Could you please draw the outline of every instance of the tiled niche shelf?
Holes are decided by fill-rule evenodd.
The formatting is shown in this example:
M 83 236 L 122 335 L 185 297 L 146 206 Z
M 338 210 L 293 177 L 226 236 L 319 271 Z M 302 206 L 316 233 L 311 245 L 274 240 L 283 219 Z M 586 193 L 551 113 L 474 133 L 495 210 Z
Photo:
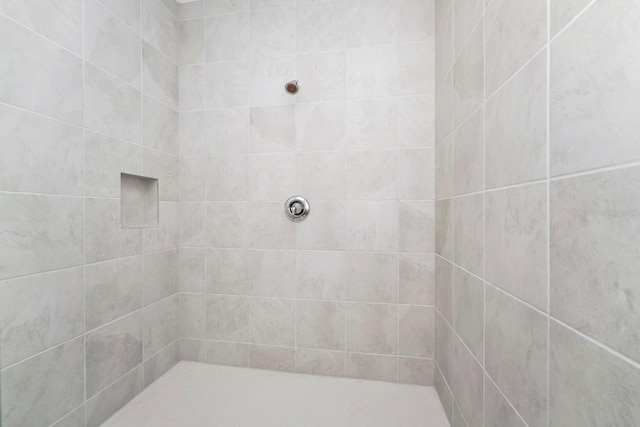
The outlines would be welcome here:
M 146 228 L 158 226 L 158 179 L 121 173 L 121 228 Z

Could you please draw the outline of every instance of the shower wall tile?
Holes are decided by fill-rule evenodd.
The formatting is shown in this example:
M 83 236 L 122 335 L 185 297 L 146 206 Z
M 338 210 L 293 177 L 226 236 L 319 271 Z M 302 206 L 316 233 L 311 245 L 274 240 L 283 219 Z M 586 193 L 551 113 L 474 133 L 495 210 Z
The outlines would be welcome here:
M 179 97 L 179 108 L 182 110 L 199 110 L 204 109 L 206 96 L 205 88 L 206 80 L 206 65 L 188 65 L 179 68 Z
M 345 122 L 345 133 L 346 149 L 353 150 L 397 149 L 398 143 L 398 104 L 395 98 L 384 98 L 382 99 L 371 99 L 347 101 L 344 118 Z
M 139 36 L 122 20 L 96 1 L 86 1 L 84 11 L 84 59 L 118 77 L 137 88 L 141 86 L 141 49 Z
M 246 367 L 250 367 L 250 353 L 252 348 L 249 344 L 211 341 L 206 341 L 206 361 L 210 363 L 222 365 Z M 259 353 L 256 357 L 254 353 L 254 358 L 259 357 Z
M 40 275 L 6 281 L 0 284 L 0 366 L 4 368 L 84 333 L 83 316 L 84 307 L 82 286 L 83 280 L 81 268 L 74 268 Z
M 435 301 L 434 273 L 435 269 L 435 258 L 433 254 L 401 254 L 399 260 L 399 303 L 404 304 L 434 305 Z
M 453 204 L 454 230 L 454 259 L 457 264 L 475 274 L 482 275 L 484 268 L 484 249 L 483 245 L 484 229 L 483 219 L 484 199 L 482 193 L 455 199 Z
M 232 61 L 207 64 L 206 69 L 206 104 L 208 108 L 229 107 L 237 107 L 247 105 L 247 101 L 249 94 L 247 87 L 247 82 L 250 78 L 249 71 L 249 64 L 245 61 Z M 220 82 L 225 82 L 225 84 L 220 84 Z M 256 83 L 260 86 L 262 84 Z
M 342 352 L 307 349 L 296 349 L 296 372 L 307 374 L 337 376 L 344 376 L 345 372 L 345 354 Z
M 139 309 L 142 305 L 141 297 L 142 283 L 142 257 L 133 257 L 100 263 L 92 264 L 85 267 L 84 276 L 85 321 L 87 330 L 91 330 Z
M 207 338 L 226 341 L 243 342 L 249 342 L 250 334 L 250 301 L 248 297 L 227 296 L 219 295 L 207 295 L 206 317 L 207 321 L 206 327 L 207 331 Z
M 269 297 L 294 298 L 296 293 L 294 280 L 295 268 L 295 252 L 291 251 L 251 251 L 251 266 L 250 270 L 251 284 L 251 295 Z
M 345 203 L 339 202 L 318 202 L 314 204 L 314 216 L 309 218 L 299 225 L 296 235 L 296 249 L 309 250 L 344 250 L 345 246 L 345 216 L 346 208 Z
M 389 1 L 385 0 L 347 0 L 346 5 L 346 27 L 347 47 L 352 47 L 376 45 L 395 43 L 398 39 L 399 25 L 398 21 L 399 11 L 398 0 Z
M 345 346 L 345 303 L 322 301 L 297 301 L 296 306 L 297 313 L 296 320 L 296 345 L 300 347 L 331 350 L 344 350 Z
M 333 300 L 345 300 L 347 279 L 347 262 L 345 252 L 329 251 L 296 251 L 296 265 L 295 282 L 297 287 L 296 294 L 300 299 Z
M 398 48 L 394 45 L 384 45 L 355 48 L 346 50 L 346 96 L 350 99 L 378 97 L 393 96 L 398 94 Z
M 49 425 L 57 420 L 81 404 L 84 398 L 84 375 L 83 371 L 84 339 L 79 338 L 58 346 L 3 371 L 1 387 L 2 401 L 2 412 L 0 420 L 3 426 L 42 425 Z M 46 377 L 49 381 L 41 381 Z
M 158 49 L 174 64 L 178 62 L 179 52 L 179 27 L 177 18 L 172 11 L 167 8 L 160 0 L 141 0 L 142 38 L 148 43 Z
M 399 207 L 399 244 L 400 252 L 431 253 L 434 251 L 434 203 L 429 201 L 401 201 Z
M 126 374 L 104 390 L 88 400 L 85 406 L 86 410 L 86 427 L 97 427 L 100 425 L 132 399 L 144 389 L 143 374 L 143 369 L 139 367 Z M 82 425 L 85 425 L 83 416 Z
M 421 0 L 399 0 L 399 26 L 398 41 L 402 43 L 405 42 L 413 42 L 431 40 L 435 39 L 435 28 L 434 21 L 435 11 L 434 0 L 423 1 Z
M 400 95 L 409 95 L 427 93 L 434 93 L 435 87 L 435 46 L 433 41 L 404 44 L 398 46 L 398 89 Z
M 485 374 L 484 386 L 485 404 L 484 425 L 488 427 L 508 426 L 519 427 L 525 427 L 526 425 L 500 391 L 489 377 Z
M 454 311 L 453 322 L 456 332 L 465 345 L 473 354 L 478 361 L 484 362 L 484 340 L 485 286 L 483 281 L 460 269 L 456 268 L 453 273 L 454 277 L 453 290 L 453 305 Z
M 130 26 L 132 30 L 138 34 L 140 31 L 140 22 L 141 0 L 101 0 L 102 5 L 119 17 Z
M 225 108 L 207 111 L 206 116 L 206 123 L 204 131 L 206 135 L 206 151 L 210 156 L 227 155 L 235 155 L 248 154 L 250 113 L 248 108 Z
M 53 424 L 52 423 L 52 427 L 85 427 L 85 407 L 81 406 Z
M 433 378 L 434 364 L 432 359 L 405 358 L 401 357 L 399 359 L 399 378 L 398 380 L 400 383 L 413 384 L 425 386 L 433 386 Z
M 175 143 L 178 135 L 178 115 L 177 111 L 149 97 L 145 96 L 143 99 L 143 143 L 145 147 L 153 148 L 162 152 L 177 156 L 178 154 L 178 147 Z
M 178 363 L 180 355 L 179 343 L 177 340 L 163 349 L 144 363 L 144 376 L 145 388 L 165 373 L 172 367 Z
M 205 19 L 195 19 L 187 21 L 180 21 L 180 59 L 179 64 L 181 65 L 200 64 L 205 62 Z
M 149 149 L 145 149 L 143 153 L 143 172 L 145 176 L 156 178 L 159 180 L 159 201 L 179 201 L 179 164 L 178 157 L 163 153 L 159 151 Z
M 235 14 L 222 15 L 204 20 L 205 29 L 206 62 L 230 61 L 247 59 L 249 52 L 249 36 L 250 32 L 249 19 L 249 14 L 245 13 L 233 13 Z
M 485 65 L 484 61 L 485 57 L 484 52 L 484 27 L 481 23 L 474 32 L 457 59 L 454 66 L 454 119 L 456 127 L 462 122 L 484 102 L 484 75 Z
M 452 388 L 453 392 L 456 397 L 456 402 L 460 412 L 466 422 L 456 423 L 456 415 L 453 416 L 454 420 L 453 425 L 483 426 L 483 371 L 482 367 L 459 338 L 454 337 L 453 348 L 453 361 Z
M 89 64 L 85 64 L 84 114 L 84 125 L 88 128 L 128 142 L 140 143 L 142 137 L 141 106 L 140 92 L 133 87 Z
M 295 183 L 296 169 L 290 166 L 295 164 L 295 154 L 291 153 L 284 153 L 280 154 L 273 154 L 255 155 L 250 158 L 250 169 L 249 190 L 251 201 L 285 201 L 295 192 Z
M 346 258 L 347 300 L 365 302 L 397 303 L 398 295 L 398 272 L 399 266 L 396 254 L 378 253 L 347 253 Z
M 178 103 L 179 67 L 172 61 L 165 56 L 158 50 L 148 43 L 143 43 L 142 48 L 142 84 L 143 92 L 177 109 Z
M 294 53 L 296 49 L 296 7 L 284 7 L 280 8 L 267 8 L 260 10 L 252 10 L 249 15 L 250 48 L 253 55 L 270 56 L 280 56 Z M 224 27 L 217 26 L 220 30 L 224 31 Z
M 398 156 L 397 151 L 377 151 L 366 151 L 348 152 L 346 155 L 346 196 L 348 200 L 386 200 L 398 198 Z
M 435 64 L 436 86 L 440 86 L 446 75 L 453 66 L 454 54 L 454 38 L 453 17 L 454 11 L 453 6 L 453 0 L 435 0 L 436 17 L 435 58 Z M 464 31 L 471 31 L 469 29 Z
M 344 101 L 330 101 L 328 102 L 310 103 L 296 104 L 295 119 L 295 133 L 297 150 L 301 152 L 336 150 L 344 150 L 346 134 L 345 111 L 346 109 Z M 363 125 L 362 130 L 367 129 Z
M 483 16 L 486 0 L 455 0 L 453 9 L 455 26 L 454 43 L 454 56 L 457 57 L 461 52 L 467 43 L 472 43 L 470 40 Z
M 177 250 L 169 250 L 148 254 L 143 256 L 143 305 L 147 306 L 166 297 L 174 294 L 178 292 L 178 267 L 179 259 Z
M 206 154 L 206 140 L 205 136 L 206 118 L 204 111 L 196 111 L 192 112 L 179 112 L 179 151 L 181 156 L 200 156 Z
M 182 337 L 204 339 L 206 336 L 206 299 L 199 295 L 182 293 L 179 297 L 179 302 L 180 306 L 179 313 L 179 325 L 180 329 L 179 334 Z
M 142 362 L 143 358 L 142 321 L 142 313 L 139 311 L 89 333 L 86 338 L 86 384 L 87 396 L 91 397 L 134 368 Z
M 249 232 L 251 224 L 249 220 L 244 214 L 249 207 L 249 204 L 244 202 L 232 203 L 208 203 L 206 209 L 206 245 L 210 247 L 219 248 L 245 248 L 249 247 Z M 251 211 L 251 216 L 255 213 Z
M 215 294 L 242 295 L 250 295 L 251 258 L 251 253 L 247 250 L 217 249 L 208 249 L 206 253 L 206 288 L 207 292 Z
M 303 194 L 310 200 L 320 200 L 324 201 L 329 200 L 345 200 L 346 189 L 345 160 L 345 154 L 341 152 L 325 152 L 317 153 L 309 152 L 296 155 L 296 181 L 299 194 Z
M 181 246 L 190 247 L 205 247 L 205 233 L 206 205 L 203 203 L 179 203 L 181 204 L 174 204 L 180 208 L 179 216 L 176 220 L 176 225 L 180 226 L 179 235 L 179 241 Z
M 250 307 L 250 338 L 252 343 L 258 344 L 284 346 L 293 347 L 295 343 L 295 301 L 271 298 L 251 298 Z
M 205 6 L 205 16 L 219 15 L 245 11 L 249 10 L 249 0 L 228 0 L 222 2 L 218 0 L 204 0 Z
M 347 250 L 394 252 L 399 249 L 398 235 L 399 231 L 399 222 L 398 201 L 362 201 L 360 202 L 347 202 L 346 211 L 346 239 L 345 246 Z
M 83 101 L 82 60 L 63 48 L 15 23 L 4 16 L 0 16 L 0 48 L 11 61 L 4 61 L 0 70 L 4 83 L 0 89 L 0 101 L 76 124 L 82 124 Z M 9 3 L 3 2 L 3 5 L 16 7 L 16 12 L 22 8 L 16 0 Z M 34 14 L 25 11 L 30 17 Z M 49 65 L 56 63 L 55 68 Z
M 403 305 L 399 307 L 399 355 L 404 356 L 425 358 L 428 357 L 433 357 L 434 341 L 434 311 L 433 307 L 423 307 Z
M 205 199 L 206 183 L 205 169 L 206 160 L 202 157 L 182 157 L 179 159 L 180 163 L 180 175 L 179 179 L 180 189 L 180 202 L 200 202 Z
M 85 215 L 84 222 L 85 262 L 90 263 L 109 260 L 128 256 L 139 255 L 142 249 L 142 229 L 135 229 L 121 228 L 120 219 L 120 204 L 118 199 L 86 198 L 84 204 Z
M 393 356 L 376 355 L 352 353 L 347 353 L 346 364 L 346 377 L 372 380 L 394 382 L 398 382 L 398 368 L 397 357 Z
M 250 366 L 254 368 L 275 370 L 291 372 L 295 372 L 295 358 L 296 350 L 292 348 L 267 346 L 251 344 L 250 349 Z
M 269 153 L 290 152 L 295 150 L 295 105 L 281 106 L 251 108 L 250 113 L 250 130 L 249 151 L 251 154 L 258 153 Z
M 435 146 L 435 94 L 410 96 L 399 98 L 398 103 L 398 136 L 400 148 L 430 148 Z
M 83 220 L 82 198 L 21 194 L 12 194 L 6 193 L 0 195 L 0 278 L 4 279 L 69 267 L 82 264 Z M 49 215 L 55 211 L 58 215 Z
M 398 318 L 398 307 L 395 305 L 364 303 L 348 303 L 346 307 L 346 345 L 347 351 L 354 352 L 382 354 L 397 354 L 398 350 L 398 330 L 397 326 Z
M 484 110 L 481 108 L 470 116 L 454 131 L 453 138 L 454 142 L 453 153 L 453 194 L 458 195 L 462 195 L 482 191 L 484 187 L 485 172 L 484 157 L 485 144 L 484 137 L 485 132 L 484 125 Z M 449 148 L 445 146 L 443 150 Z
M 13 191 L 56 194 L 77 195 L 82 194 L 83 157 L 82 128 L 68 124 L 3 104 L 0 108 L 0 138 L 5 142 L 6 148 L 0 158 L 0 188 L 5 191 Z M 37 175 L 32 171 L 37 170 Z
M 297 52 L 311 52 L 341 49 L 345 48 L 345 3 L 340 1 L 334 1 L 320 4 L 299 4 L 297 8 L 297 15 L 296 44 Z
M 551 2 L 550 14 L 551 36 L 554 36 L 568 24 L 572 20 L 588 6 L 590 2 L 587 0 L 555 0 Z
M 435 178 L 434 173 L 435 155 L 435 151 L 431 149 L 404 149 L 399 151 L 398 176 L 398 191 L 400 199 L 411 200 L 433 200 L 435 197 Z
M 295 73 L 296 67 L 296 59 L 295 55 L 290 55 L 275 57 L 268 57 L 257 55 L 250 60 L 248 67 L 249 72 L 248 78 L 224 80 L 229 82 L 228 86 L 238 91 L 243 91 L 245 96 L 242 100 L 242 106 L 248 103 L 252 106 L 285 105 L 294 104 L 296 99 L 281 89 L 286 82 L 291 80 Z M 234 99 L 234 97 L 225 95 L 223 99 Z M 300 70 L 298 70 L 297 77 L 302 80 Z M 249 82 L 248 88 L 247 81 Z
M 143 312 L 142 338 L 143 342 L 143 354 L 146 359 L 153 355 L 167 345 L 178 339 L 180 332 L 179 327 L 180 327 L 178 315 L 179 311 L 179 299 L 178 295 L 173 295 L 154 304 L 146 307 Z
M 243 156 L 223 156 L 211 157 L 204 160 L 202 163 L 207 165 L 207 170 L 200 172 L 199 176 L 206 176 L 206 180 L 205 184 L 207 196 L 207 200 L 216 201 L 239 201 L 248 200 L 250 192 L 249 179 L 249 156 L 241 155 Z M 194 182 L 192 178 L 189 182 Z
M 336 51 L 334 52 L 318 53 L 297 55 L 296 60 L 296 73 L 300 81 L 315 82 L 313 85 L 305 86 L 305 90 L 301 90 L 297 96 L 300 102 L 323 101 L 340 99 L 344 99 L 345 95 L 345 51 Z M 292 96 L 284 92 L 282 92 L 287 96 Z
M 205 267 L 206 261 L 204 249 L 196 248 L 181 248 L 179 251 L 179 286 L 180 292 L 203 292 L 205 289 Z

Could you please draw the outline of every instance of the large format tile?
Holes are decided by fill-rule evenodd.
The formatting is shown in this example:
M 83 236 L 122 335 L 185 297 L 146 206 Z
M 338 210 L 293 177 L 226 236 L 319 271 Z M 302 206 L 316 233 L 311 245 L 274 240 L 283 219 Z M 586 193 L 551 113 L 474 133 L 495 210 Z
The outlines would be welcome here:
M 473 273 L 482 277 L 484 267 L 483 259 L 484 255 L 484 235 L 483 212 L 484 197 L 482 193 L 455 199 L 453 205 L 455 219 L 454 230 L 454 259 L 457 264 Z
M 82 264 L 83 234 L 83 217 L 82 198 L 13 194 L 0 194 L 0 278 L 9 278 L 78 265 Z M 57 215 L 50 215 L 53 211 Z
M 2 398 L 0 407 L 1 411 L 0 422 L 3 427 L 36 426 L 48 426 L 82 403 L 84 398 L 84 341 L 82 337 L 56 347 L 3 371 L 0 389 Z
M 178 339 L 180 335 L 179 324 L 179 300 L 178 295 L 174 295 L 145 308 L 143 312 L 143 327 L 142 331 L 143 349 L 143 354 L 145 359 L 149 358 L 167 345 Z
M 485 90 L 484 83 L 485 56 L 484 41 L 484 25 L 479 25 L 462 51 L 454 66 L 454 113 L 456 126 L 462 122 L 483 103 Z
M 207 338 L 217 340 L 239 342 L 249 342 L 250 334 L 250 302 L 248 297 L 229 296 L 219 295 L 209 295 L 207 298 L 206 316 L 207 322 L 206 328 L 207 332 Z
M 483 427 L 483 371 L 482 367 L 458 338 L 454 336 L 453 351 L 453 363 L 452 388 L 459 410 L 466 422 L 459 423 L 455 423 L 456 415 L 454 415 L 454 420 L 453 425 L 473 427 Z
M 634 124 L 640 110 L 640 102 L 635 94 L 640 90 L 640 57 L 635 42 L 640 36 L 640 5 L 632 0 L 616 1 L 606 0 L 597 2 L 551 44 L 550 95 L 550 163 L 552 175 L 559 175 L 627 162 L 640 159 L 640 147 L 637 143 L 637 129 Z
M 551 323 L 550 394 L 550 426 L 557 427 L 567 425 L 590 425 L 633 426 L 640 424 L 640 408 L 637 404 L 640 399 L 640 370 L 607 350 L 583 338 L 556 322 Z
M 0 90 L 0 101 L 18 106 L 76 124 L 82 124 L 82 106 L 83 84 L 81 59 L 60 47 L 4 17 L 0 15 L 0 49 L 3 53 L 0 69 L 3 80 Z M 9 3 L 18 4 L 17 0 Z M 2 7 L 8 4 L 4 1 Z
M 635 360 L 640 360 L 640 349 L 637 344 L 640 339 L 640 313 L 635 305 L 640 295 L 637 279 L 640 270 L 636 261 L 640 250 L 636 237 L 640 228 L 640 213 L 638 206 L 640 195 L 637 184 L 640 179 L 640 168 L 634 167 L 553 182 L 551 186 L 551 313 L 559 319 Z
M 344 350 L 345 346 L 345 303 L 326 301 L 297 301 L 296 306 L 296 346 L 310 348 L 333 350 Z
M 143 380 L 143 371 L 141 366 L 124 375 L 124 376 L 101 392 L 86 401 L 86 427 L 98 427 L 112 415 L 125 405 L 138 394 L 142 391 L 144 385 Z
M 346 309 L 346 340 L 347 350 L 357 352 L 383 354 L 397 354 L 398 336 L 398 330 L 397 326 L 398 318 L 398 311 L 397 306 L 393 305 L 364 303 L 348 303 Z
M 484 304 L 485 286 L 482 280 L 460 269 L 456 268 L 454 271 L 454 300 L 453 304 L 454 310 L 454 317 L 453 324 L 457 333 L 465 344 L 478 360 L 482 362 L 484 359 Z

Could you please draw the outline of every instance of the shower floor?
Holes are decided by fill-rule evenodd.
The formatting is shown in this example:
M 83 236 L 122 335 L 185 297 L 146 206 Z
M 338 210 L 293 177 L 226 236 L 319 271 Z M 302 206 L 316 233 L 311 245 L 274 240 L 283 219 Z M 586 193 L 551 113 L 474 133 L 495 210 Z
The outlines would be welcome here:
M 296 427 L 311 426 L 334 427 L 414 427 L 444 427 L 449 425 L 435 390 L 431 387 L 427 387 L 351 379 L 327 377 L 211 365 L 192 362 L 180 362 L 105 422 L 101 427 L 207 427 L 211 426 L 228 427 Z

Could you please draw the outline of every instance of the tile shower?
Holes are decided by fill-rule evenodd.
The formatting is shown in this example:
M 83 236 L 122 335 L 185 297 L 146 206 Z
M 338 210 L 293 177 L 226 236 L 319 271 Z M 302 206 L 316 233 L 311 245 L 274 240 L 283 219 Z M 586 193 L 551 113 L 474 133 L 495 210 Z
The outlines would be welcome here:
M 180 4 L 172 0 L 0 0 L 0 426 L 98 426 L 181 360 L 224 365 L 435 386 L 452 426 L 632 426 L 640 424 L 640 319 L 637 256 L 640 144 L 636 136 L 639 90 L 640 5 L 630 0 L 202 0 Z M 311 215 L 301 223 L 289 222 L 283 212 L 284 201 L 297 193 L 310 199 Z M 300 92 L 292 97 L 283 86 L 292 79 L 300 80 Z

